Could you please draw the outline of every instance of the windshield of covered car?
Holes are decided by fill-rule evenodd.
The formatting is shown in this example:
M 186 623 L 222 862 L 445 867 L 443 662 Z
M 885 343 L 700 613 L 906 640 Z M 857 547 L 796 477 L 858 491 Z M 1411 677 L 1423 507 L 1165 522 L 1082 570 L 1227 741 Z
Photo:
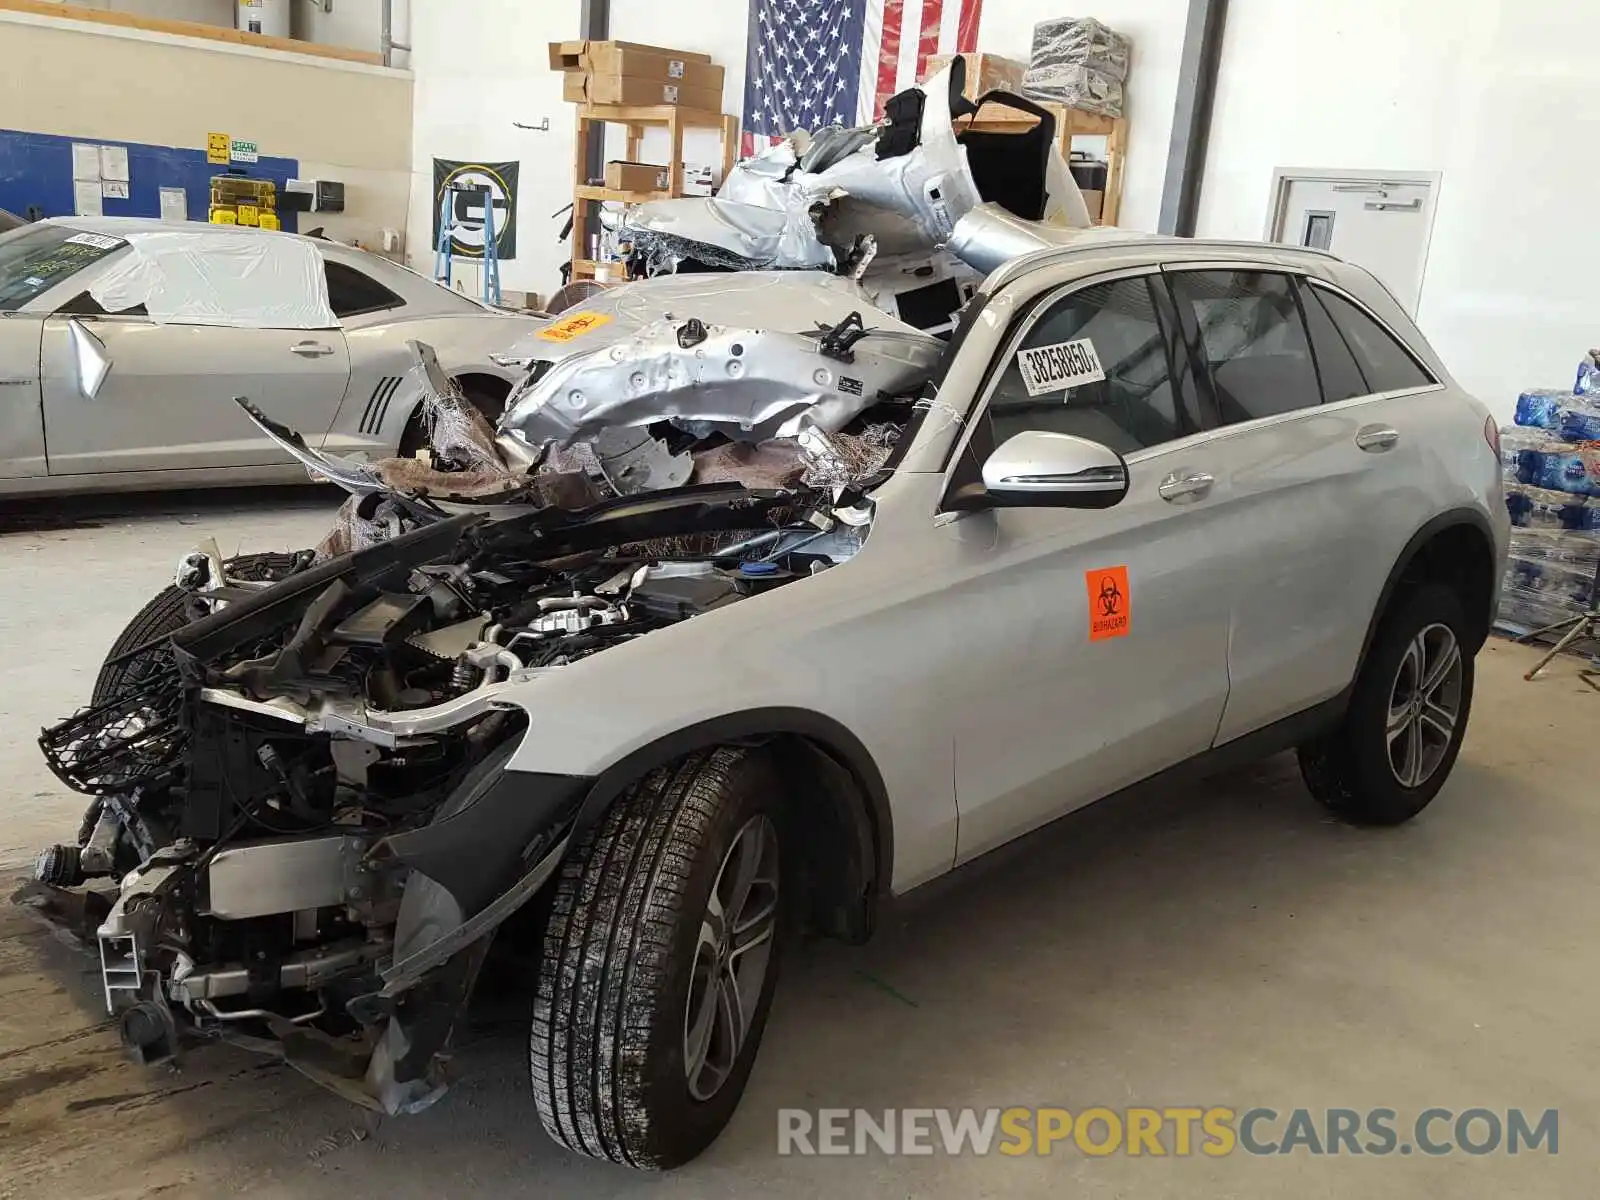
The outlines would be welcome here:
M 118 237 L 75 229 L 69 226 L 34 224 L 0 235 L 0 312 L 14 311 L 57 284 L 125 247 L 128 242 Z

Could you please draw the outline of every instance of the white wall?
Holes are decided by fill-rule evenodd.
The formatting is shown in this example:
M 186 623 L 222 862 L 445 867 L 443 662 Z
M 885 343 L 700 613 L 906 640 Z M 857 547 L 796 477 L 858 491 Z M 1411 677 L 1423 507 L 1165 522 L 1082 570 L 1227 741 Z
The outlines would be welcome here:
M 1600 128 L 1600 74 L 1594 57 L 1600 41 L 1600 5 L 1591 0 L 1349 0 L 1317 6 L 1272 0 L 1232 0 L 1199 219 L 1200 234 L 1261 238 L 1267 220 L 1272 170 L 1278 166 L 1442 172 L 1418 321 L 1458 380 L 1508 420 L 1518 391 L 1529 386 L 1571 386 L 1576 360 L 1600 339 L 1600 310 L 1593 283 L 1600 244 L 1594 171 L 1596 130 Z
M 432 273 L 433 158 L 519 161 L 518 257 L 501 265 L 503 288 L 549 295 L 559 283 L 559 265 L 571 255 L 566 244 L 556 242 L 561 222 L 550 215 L 572 201 L 575 107 L 562 101 L 562 76 L 548 69 L 547 42 L 575 38 L 580 27 L 580 0 L 411 0 L 409 19 L 410 63 L 415 79 L 414 132 L 408 250 L 413 267 Z M 517 130 L 513 121 L 536 125 L 547 116 L 552 128 L 546 133 Z M 475 273 L 470 265 L 457 271 L 457 280 L 474 288 Z

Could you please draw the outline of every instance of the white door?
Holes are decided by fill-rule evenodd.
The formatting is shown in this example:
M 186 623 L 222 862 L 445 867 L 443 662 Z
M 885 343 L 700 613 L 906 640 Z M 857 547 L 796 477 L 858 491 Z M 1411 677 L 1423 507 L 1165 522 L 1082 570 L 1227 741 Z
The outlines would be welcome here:
M 1280 243 L 1325 249 L 1374 273 L 1390 290 L 1408 313 L 1416 315 L 1432 221 L 1432 181 L 1409 178 L 1322 178 L 1285 175 L 1278 180 L 1278 203 L 1271 239 Z

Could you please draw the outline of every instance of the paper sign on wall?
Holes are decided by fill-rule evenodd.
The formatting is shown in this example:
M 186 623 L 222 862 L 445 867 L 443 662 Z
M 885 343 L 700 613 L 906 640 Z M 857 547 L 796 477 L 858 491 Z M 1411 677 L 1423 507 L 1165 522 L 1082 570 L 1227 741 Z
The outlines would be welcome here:
M 127 183 L 130 178 L 128 149 L 123 145 L 101 145 L 99 149 L 99 175 L 103 180 Z
M 215 165 L 227 165 L 231 159 L 232 138 L 226 133 L 210 132 L 207 139 L 207 163 Z
M 94 144 L 74 143 L 72 149 L 73 181 L 99 180 L 101 176 L 100 159 L 100 148 Z
M 130 196 L 130 186 L 128 182 L 112 180 L 105 180 L 102 186 L 103 198 L 128 200 Z
M 257 144 L 253 142 L 235 138 L 231 143 L 231 162 L 253 164 L 259 162 L 259 156 Z
M 79 180 L 74 182 L 74 214 L 81 217 L 85 216 L 96 217 L 103 215 L 102 186 L 100 179 L 96 178 L 91 180 Z
M 163 222 L 174 223 L 183 223 L 188 221 L 187 194 L 185 189 L 180 187 L 164 187 L 159 189 L 160 203 L 160 217 Z
M 1030 397 L 1066 390 L 1083 384 L 1101 381 L 1107 378 L 1090 339 L 1080 340 L 1018 351 L 1018 366 Z

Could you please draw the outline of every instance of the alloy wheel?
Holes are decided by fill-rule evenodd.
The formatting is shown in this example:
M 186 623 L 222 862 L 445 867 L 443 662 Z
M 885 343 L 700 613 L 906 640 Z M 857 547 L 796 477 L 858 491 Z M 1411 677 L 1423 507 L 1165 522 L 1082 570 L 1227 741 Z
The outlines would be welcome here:
M 746 1041 L 770 965 L 777 926 L 779 874 L 778 836 L 771 820 L 763 814 L 750 818 L 735 836 L 719 868 L 700 927 L 691 974 L 684 1026 L 684 1062 L 689 1092 L 697 1101 L 706 1102 L 716 1095 L 731 1074 Z
M 1421 629 L 1406 647 L 1391 690 L 1386 723 L 1388 759 L 1393 774 L 1402 787 L 1419 788 L 1433 776 L 1449 751 L 1461 714 L 1463 669 L 1462 651 L 1451 628 L 1436 622 Z

